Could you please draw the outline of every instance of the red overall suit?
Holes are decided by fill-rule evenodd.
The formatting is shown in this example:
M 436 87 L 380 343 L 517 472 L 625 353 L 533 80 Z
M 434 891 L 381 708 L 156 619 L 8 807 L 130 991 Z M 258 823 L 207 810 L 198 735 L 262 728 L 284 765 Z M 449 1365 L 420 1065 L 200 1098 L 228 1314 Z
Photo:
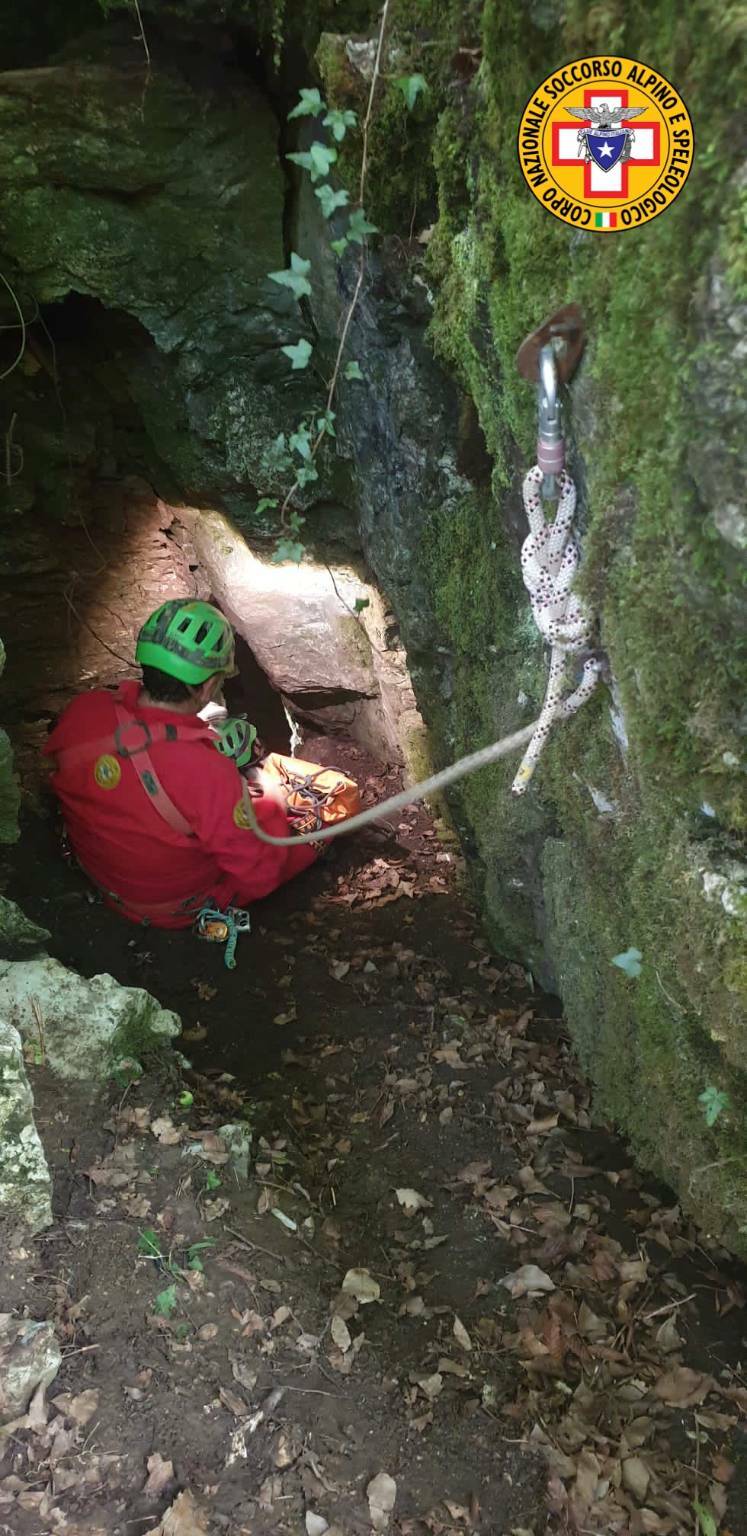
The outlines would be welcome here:
M 137 710 L 141 684 L 130 681 L 116 692 L 97 690 L 72 700 L 43 748 L 55 765 L 51 784 L 62 806 L 70 844 L 81 866 L 115 908 L 134 921 L 170 928 L 188 926 L 204 903 L 244 907 L 265 896 L 316 860 L 314 847 L 280 848 L 261 843 L 248 828 L 243 810 L 244 782 L 233 762 L 218 751 L 203 720 L 162 707 Z M 252 802 L 262 829 L 275 836 L 289 836 L 290 828 L 282 800 L 263 795 Z

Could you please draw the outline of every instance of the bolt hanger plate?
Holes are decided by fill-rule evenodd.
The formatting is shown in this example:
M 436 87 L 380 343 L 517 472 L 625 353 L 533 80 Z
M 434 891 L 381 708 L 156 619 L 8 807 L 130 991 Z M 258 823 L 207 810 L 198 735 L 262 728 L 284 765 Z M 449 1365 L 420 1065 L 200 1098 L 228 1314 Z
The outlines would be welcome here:
M 535 385 L 539 380 L 539 356 L 541 348 L 551 342 L 554 348 L 559 382 L 564 384 L 571 378 L 579 362 L 585 343 L 583 316 L 579 304 L 572 303 L 562 307 L 545 319 L 540 326 L 527 336 L 516 353 L 516 365 L 522 377 Z

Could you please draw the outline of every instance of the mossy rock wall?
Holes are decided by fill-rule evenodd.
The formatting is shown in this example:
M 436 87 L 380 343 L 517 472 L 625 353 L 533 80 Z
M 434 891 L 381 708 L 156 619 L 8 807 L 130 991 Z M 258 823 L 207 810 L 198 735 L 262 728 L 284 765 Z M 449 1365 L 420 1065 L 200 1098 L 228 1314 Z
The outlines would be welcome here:
M 581 1057 L 595 1079 L 598 1107 L 629 1134 L 640 1156 L 672 1182 L 705 1223 L 747 1252 L 747 1033 L 744 1009 L 744 654 L 746 521 L 740 507 L 744 422 L 736 356 L 744 348 L 745 310 L 737 231 L 744 185 L 735 163 L 732 107 L 739 92 L 739 12 L 728 3 L 715 18 L 706 4 L 516 4 L 495 0 L 460 8 L 435 0 L 419 9 L 424 31 L 414 26 L 412 4 L 403 7 L 408 67 L 423 70 L 441 107 L 430 147 L 438 188 L 438 216 L 430 238 L 425 275 L 434 300 L 429 342 L 474 402 L 493 466 L 490 491 L 473 488 L 421 510 L 404 536 L 418 585 L 400 583 L 396 600 L 413 649 L 421 700 L 442 758 L 475 748 L 538 714 L 547 670 L 517 573 L 521 476 L 533 459 L 535 395 L 515 371 L 514 355 L 524 335 L 563 302 L 580 301 L 586 314 L 589 346 L 568 401 L 573 473 L 579 486 L 584 592 L 593 609 L 608 667 L 605 684 L 577 718 L 557 729 L 529 795 L 517 803 L 508 791 L 516 764 L 502 764 L 467 781 L 451 798 L 476 870 L 489 929 L 499 950 L 522 959 L 560 991 Z M 514 146 L 521 111 L 541 79 L 569 58 L 612 51 L 645 61 L 677 83 L 694 119 L 697 153 L 689 184 L 672 209 L 636 234 L 596 239 L 564 226 L 541 209 L 521 180 Z M 391 164 L 380 155 L 372 174 L 372 198 L 387 200 Z M 641 975 L 630 978 L 611 962 L 632 946 L 642 953 Z M 726 1097 L 712 1128 L 699 1097 L 710 1087 Z M 373 528 L 368 543 L 375 563 L 386 539 Z M 429 628 L 430 660 L 418 639 Z M 459 59 L 473 61 L 466 80 Z

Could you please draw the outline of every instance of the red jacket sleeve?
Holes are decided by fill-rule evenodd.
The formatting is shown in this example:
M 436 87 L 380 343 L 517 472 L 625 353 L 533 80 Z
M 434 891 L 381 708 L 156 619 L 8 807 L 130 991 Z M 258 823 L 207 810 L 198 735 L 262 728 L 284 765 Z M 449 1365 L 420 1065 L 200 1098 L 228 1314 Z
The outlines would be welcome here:
M 214 758 L 198 748 L 200 766 L 203 770 L 200 785 L 189 806 L 180 796 L 177 802 L 189 820 L 202 847 L 213 856 L 221 870 L 236 880 L 237 902 L 249 904 L 269 894 L 282 884 L 314 863 L 319 853 L 312 846 L 276 847 L 263 843 L 247 825 L 243 810 L 243 780 L 233 764 L 216 754 Z M 253 799 L 253 806 L 261 827 L 272 836 L 287 837 L 291 829 L 282 803 L 267 795 Z

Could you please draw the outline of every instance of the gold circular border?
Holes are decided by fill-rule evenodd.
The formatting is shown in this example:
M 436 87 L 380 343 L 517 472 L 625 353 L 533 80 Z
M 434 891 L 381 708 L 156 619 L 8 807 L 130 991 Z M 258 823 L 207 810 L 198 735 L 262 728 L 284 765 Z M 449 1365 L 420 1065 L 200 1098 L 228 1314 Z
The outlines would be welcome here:
M 532 94 L 522 114 L 517 131 L 517 155 L 523 179 L 535 199 L 548 214 L 580 232 L 597 235 L 613 235 L 635 231 L 669 209 L 685 187 L 693 164 L 695 147 L 692 119 L 683 98 L 666 76 L 641 61 L 614 55 L 594 55 L 571 60 L 550 72 Z M 676 97 L 676 104 L 668 112 L 682 114 L 684 121 L 678 124 L 677 131 L 687 131 L 689 153 L 676 189 L 666 189 L 669 195 L 664 203 L 634 219 L 631 210 L 644 199 L 652 199 L 659 189 L 661 180 L 670 172 L 673 148 L 667 113 L 653 97 L 649 97 L 653 109 L 657 112 L 668 140 L 668 146 L 659 176 L 643 197 L 621 198 L 616 207 L 601 208 L 569 193 L 557 180 L 551 167 L 546 163 L 544 139 L 554 113 L 567 96 L 583 88 L 606 87 L 610 89 L 626 85 L 646 96 L 646 88 L 638 81 L 629 79 L 632 68 L 653 74 Z M 589 223 L 553 207 L 533 184 L 522 160 L 521 141 L 529 113 L 537 110 L 537 98 L 542 96 L 548 83 L 565 71 L 580 65 L 621 64 L 620 75 L 606 75 L 598 82 L 592 79 L 575 81 L 553 103 L 548 103 L 547 120 L 538 131 L 539 151 L 542 169 L 555 190 L 571 205 L 589 211 Z M 596 228 L 592 222 L 595 212 L 617 213 L 619 222 L 612 228 Z M 626 222 L 621 215 L 626 212 L 632 214 Z

